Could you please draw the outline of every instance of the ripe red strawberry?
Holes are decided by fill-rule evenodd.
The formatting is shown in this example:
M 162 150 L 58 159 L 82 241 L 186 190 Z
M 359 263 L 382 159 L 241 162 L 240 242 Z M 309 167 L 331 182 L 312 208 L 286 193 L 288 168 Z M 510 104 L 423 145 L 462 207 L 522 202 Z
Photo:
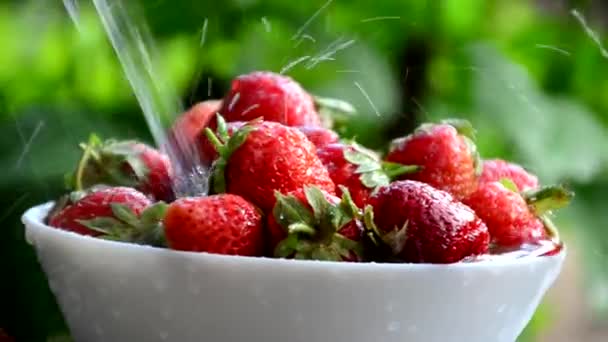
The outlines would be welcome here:
M 66 203 L 58 206 L 50 215 L 48 222 L 51 226 L 85 235 L 98 236 L 111 239 L 146 244 L 159 245 L 163 244 L 162 228 L 159 223 L 164 214 L 166 204 L 162 202 L 152 205 L 151 201 L 143 194 L 135 189 L 124 187 L 102 188 L 94 188 L 88 192 L 76 192 L 65 198 Z
M 480 184 L 479 189 L 463 202 L 471 207 L 486 224 L 490 232 L 492 244 L 498 249 L 515 248 L 525 244 L 534 244 L 543 239 L 553 238 L 556 232 L 544 213 L 567 205 L 572 197 L 572 193 L 561 187 L 547 187 L 520 194 L 515 184 L 507 179 L 500 182 L 488 182 Z
M 391 254 L 400 261 L 419 263 L 450 263 L 457 262 L 468 256 L 483 254 L 488 251 L 489 235 L 487 227 L 470 208 L 457 201 L 448 193 L 434 188 L 430 185 L 415 181 L 406 180 L 394 182 L 387 186 L 380 187 L 377 193 L 371 196 L 365 214 L 365 223 L 376 238 L 386 244 L 390 249 Z
M 476 189 L 480 170 L 479 156 L 472 140 L 474 133 L 472 126 L 468 122 L 461 120 L 447 120 L 442 124 L 423 124 L 411 135 L 393 141 L 386 160 L 406 165 L 418 165 L 422 168 L 417 172 L 406 174 L 400 178 L 420 181 L 429 184 L 438 189 L 449 192 L 458 200 L 464 199 Z
M 313 98 L 295 81 L 288 77 L 270 72 L 253 72 L 248 74 L 242 75 L 233 80 L 230 91 L 224 98 L 220 112 L 226 121 L 249 121 L 261 117 L 266 121 L 278 122 L 288 126 L 320 125 L 320 120 L 315 108 Z M 213 128 L 215 123 L 211 122 Z
M 211 163 L 218 158 L 218 154 L 215 147 L 208 138 L 203 130 L 197 139 L 197 145 L 201 161 L 207 163 Z M 231 137 L 234 132 L 246 124 L 246 122 L 240 121 L 227 122 L 229 123 L 222 124 L 223 126 L 216 128 L 215 134 L 226 141 Z M 220 131 L 220 129 L 224 129 L 225 126 L 225 131 Z
M 341 196 L 340 186 L 346 187 L 349 191 L 356 205 L 363 208 L 366 203 L 369 196 L 378 186 L 388 185 L 393 178 L 407 172 L 413 172 L 417 170 L 417 167 L 410 167 L 388 162 L 381 162 L 380 158 L 372 151 L 366 149 L 354 143 L 347 144 L 343 143 L 334 143 L 325 146 L 317 150 L 317 154 L 327 169 L 331 178 L 336 185 L 336 193 Z
M 264 251 L 263 226 L 262 214 L 255 206 L 240 196 L 229 194 L 221 194 L 205 197 L 199 197 L 181 198 L 170 204 L 164 219 L 165 233 L 169 248 L 180 250 L 246 256 L 262 256 Z
M 339 137 L 337 133 L 329 129 L 323 127 L 317 126 L 301 126 L 297 128 L 305 134 L 308 139 L 319 149 L 329 144 L 335 143 L 339 141 Z
M 218 100 L 211 100 L 198 103 L 192 107 L 187 111 L 177 118 L 172 127 L 170 134 L 170 138 L 177 142 L 182 146 L 189 146 L 195 143 L 198 137 L 203 130 L 215 116 L 215 115 L 219 110 L 222 103 Z
M 499 181 L 504 178 L 508 178 L 513 181 L 520 191 L 524 191 L 534 189 L 539 186 L 538 178 L 534 175 L 527 172 L 524 168 L 519 165 L 498 159 L 488 160 L 483 161 L 483 171 L 479 179 L 480 183 L 494 182 Z
M 363 229 L 360 210 L 355 205 L 347 192 L 341 199 L 325 192 L 315 187 L 306 187 L 288 195 L 283 195 L 277 192 L 277 201 L 271 215 L 268 215 L 268 229 L 270 236 L 270 246 L 273 255 L 277 257 L 303 259 L 308 259 L 342 261 L 363 261 L 363 255 L 361 241 Z
M 272 210 L 276 201 L 275 191 L 285 194 L 298 190 L 305 186 L 315 186 L 334 195 L 334 185 L 325 168 L 317 156 L 315 146 L 296 128 L 288 127 L 276 122 L 257 121 L 248 124 L 234 132 L 233 136 L 227 140 L 213 135 L 210 129 L 207 129 L 208 136 L 217 148 L 220 156 L 215 162 L 213 177 L 213 188 L 216 193 L 226 192 L 241 195 L 266 212 Z M 225 125 L 220 118 L 220 127 Z M 218 127 L 218 132 L 226 129 Z
M 84 152 L 72 180 L 72 185 L 75 190 L 83 190 L 95 185 L 123 186 L 136 188 L 156 200 L 171 201 L 174 197 L 171 181 L 172 171 L 170 161 L 166 155 L 151 147 L 135 141 L 122 141 L 108 140 L 103 142 L 97 137 L 92 135 L 88 143 L 80 145 Z

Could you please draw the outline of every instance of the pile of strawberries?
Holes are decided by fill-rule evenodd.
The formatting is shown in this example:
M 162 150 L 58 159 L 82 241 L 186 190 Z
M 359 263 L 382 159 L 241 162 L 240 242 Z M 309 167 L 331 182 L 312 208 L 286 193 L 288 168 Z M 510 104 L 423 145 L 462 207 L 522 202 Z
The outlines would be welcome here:
M 363 261 L 429 263 L 451 263 L 480 256 L 551 244 L 558 250 L 560 243 L 549 217 L 552 210 L 565 206 L 573 194 L 560 186 L 540 186 L 537 177 L 517 165 L 501 160 L 482 160 L 476 150 L 474 129 L 465 120 L 448 120 L 438 123 L 424 123 L 411 134 L 392 141 L 387 154 L 383 156 L 352 141 L 342 140 L 331 128 L 331 112 L 349 111 L 353 108 L 343 102 L 313 97 L 291 78 L 268 72 L 253 72 L 234 79 L 231 89 L 222 100 L 198 103 L 178 119 L 169 133 L 170 139 L 197 151 L 199 162 L 211 168 L 208 196 L 175 198 L 172 188 L 172 168 L 167 156 L 149 146 L 133 141 L 103 141 L 93 136 L 88 143 L 81 145 L 83 155 L 69 182 L 71 192 L 58 201 L 48 217 L 48 225 L 82 234 L 180 250 L 234 255 L 359 262 Z

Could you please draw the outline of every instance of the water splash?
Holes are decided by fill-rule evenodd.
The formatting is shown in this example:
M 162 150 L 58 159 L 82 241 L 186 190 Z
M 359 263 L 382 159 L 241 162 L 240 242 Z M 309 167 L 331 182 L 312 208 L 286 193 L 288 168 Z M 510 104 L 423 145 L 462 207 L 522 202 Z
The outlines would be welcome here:
M 179 196 L 206 194 L 208 190 L 208 169 L 202 165 L 194 148 L 185 139 L 181 134 L 175 134 L 174 138 L 169 141 L 162 122 L 172 122 L 175 116 L 183 111 L 178 97 L 156 64 L 154 59 L 156 55 L 152 38 L 143 19 L 137 18 L 127 11 L 124 0 L 92 0 L 106 32 L 121 64 L 128 80 L 139 103 L 156 145 L 169 156 L 175 173 L 173 186 L 175 193 Z M 204 44 L 204 29 L 202 38 Z
M 582 14 L 578 10 L 574 9 L 571 12 L 572 16 L 582 25 L 584 29 L 587 34 L 599 48 L 601 54 L 604 58 L 608 58 L 608 50 L 604 46 L 599 36 L 588 24 L 586 20 Z
M 373 110 L 377 116 L 382 116 L 366 91 L 365 90 L 359 83 L 355 81 L 354 84 L 359 90 L 368 102 Z
M 297 31 L 291 39 L 293 40 L 297 40 L 303 33 L 314 20 L 318 17 L 320 13 L 328 7 L 333 1 L 334 0 L 328 0 L 310 17 L 307 20 Z
M 79 12 L 79 8 L 78 1 L 76 0 L 63 0 L 64 7 L 65 7 L 69 15 L 75 26 L 78 31 L 81 31 Z

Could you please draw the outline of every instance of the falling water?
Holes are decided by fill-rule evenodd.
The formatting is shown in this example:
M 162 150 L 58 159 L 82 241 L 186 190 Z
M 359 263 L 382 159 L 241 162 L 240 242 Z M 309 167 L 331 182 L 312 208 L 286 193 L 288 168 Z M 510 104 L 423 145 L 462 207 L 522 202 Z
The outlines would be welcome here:
M 144 19 L 135 16 L 139 11 L 128 12 L 125 0 L 92 0 L 105 30 L 140 106 L 156 145 L 169 156 L 175 175 L 173 185 L 175 193 L 179 196 L 206 194 L 208 189 L 208 169 L 201 164 L 198 155 L 192 146 L 185 141 L 181 134 L 175 134 L 175 139 L 168 139 L 163 123 L 172 122 L 176 115 L 183 111 L 179 98 L 155 62 L 155 45 Z M 63 0 L 72 19 L 77 18 L 75 0 Z

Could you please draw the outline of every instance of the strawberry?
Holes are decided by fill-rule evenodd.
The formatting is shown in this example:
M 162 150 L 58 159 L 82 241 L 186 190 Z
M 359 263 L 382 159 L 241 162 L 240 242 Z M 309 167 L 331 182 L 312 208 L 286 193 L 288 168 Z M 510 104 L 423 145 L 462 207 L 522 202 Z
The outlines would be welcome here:
M 548 211 L 560 208 L 568 204 L 573 194 L 562 187 L 558 186 L 545 187 L 540 189 L 520 193 L 516 184 L 508 179 L 504 179 L 500 182 L 489 182 L 481 183 L 477 191 L 463 202 L 473 209 L 482 220 L 486 223 L 490 233 L 492 245 L 498 249 L 518 248 L 523 244 L 534 244 L 544 239 L 556 238 L 556 231 L 547 216 Z
M 316 111 L 313 99 L 298 83 L 289 77 L 269 72 L 262 72 L 258 71 L 240 76 L 233 80 L 230 91 L 224 98 L 220 112 L 226 121 L 249 121 L 260 117 L 267 121 L 278 122 L 288 126 L 320 125 L 320 118 Z M 216 125 L 212 121 L 212 126 Z
M 337 133 L 329 129 L 318 126 L 301 126 L 297 128 L 305 134 L 308 139 L 319 149 L 329 144 L 335 143 L 339 141 L 339 137 Z
M 439 124 L 423 124 L 412 134 L 406 137 L 397 139 L 392 142 L 390 150 L 386 158 L 387 161 L 408 165 L 417 165 L 421 166 L 420 171 L 403 175 L 400 179 L 409 179 L 424 182 L 438 189 L 449 192 L 458 200 L 464 199 L 476 189 L 481 166 L 476 148 L 472 140 L 475 131 L 470 124 L 463 120 L 447 120 Z
M 208 138 L 204 131 L 197 137 L 197 146 L 199 153 L 200 159 L 206 163 L 211 164 L 214 160 L 218 158 L 218 154 L 215 147 L 212 143 Z M 215 134 L 222 135 L 224 139 L 228 139 L 234 132 L 246 124 L 246 122 L 240 121 L 234 121 L 232 122 L 225 123 L 225 131 L 219 132 L 216 128 Z
M 372 151 L 366 149 L 355 143 L 333 143 L 318 149 L 317 154 L 327 169 L 331 178 L 336 185 L 336 194 L 341 195 L 340 187 L 343 186 L 347 188 L 352 196 L 357 206 L 363 207 L 373 190 L 382 185 L 388 185 L 393 178 L 407 172 L 417 171 L 417 167 L 409 167 L 394 163 L 388 162 L 381 162 L 380 158 Z
M 78 191 L 100 184 L 112 186 L 119 186 L 134 187 L 156 200 L 171 201 L 174 197 L 171 180 L 172 170 L 170 162 L 167 156 L 157 150 L 142 143 L 130 140 L 124 141 L 107 140 L 102 142 L 97 136 L 92 135 L 88 143 L 79 145 L 84 151 L 76 171 L 70 181 L 73 188 Z
M 187 111 L 177 118 L 172 127 L 169 136 L 182 146 L 188 146 L 194 144 L 200 134 L 213 118 L 220 108 L 222 102 L 218 100 L 210 100 L 198 103 L 192 107 Z
M 389 185 L 380 187 L 376 193 L 370 197 L 369 204 L 365 210 L 365 223 L 371 238 L 382 246 L 388 247 L 390 255 L 400 261 L 418 263 L 450 263 L 457 262 L 468 256 L 483 254 L 488 251 L 489 236 L 488 229 L 482 220 L 468 207 L 454 199 L 449 193 L 434 188 L 427 184 L 415 181 L 407 180 L 394 182 Z
M 360 242 L 363 232 L 360 211 L 352 201 L 347 190 L 341 199 L 325 192 L 316 187 L 306 187 L 288 195 L 276 192 L 277 201 L 271 215 L 268 216 L 268 228 L 273 256 L 287 258 L 341 261 L 362 261 L 362 246 Z
M 124 187 L 102 187 L 91 189 L 87 192 L 74 192 L 64 199 L 64 205 L 57 206 L 48 219 L 49 225 L 62 229 L 85 235 L 96 236 L 110 239 L 144 244 L 163 245 L 162 229 L 160 222 L 165 210 L 166 205 L 161 202 L 154 204 L 143 194 L 135 189 Z
M 263 226 L 262 214 L 255 206 L 240 196 L 229 194 L 221 194 L 205 197 L 191 197 L 181 198 L 170 204 L 163 222 L 167 241 L 170 248 L 178 250 L 247 256 L 262 256 L 264 251 Z
M 498 159 L 488 160 L 483 161 L 483 171 L 479 179 L 480 183 L 494 182 L 499 181 L 504 178 L 509 178 L 517 187 L 520 191 L 524 191 L 537 188 L 539 185 L 538 178 L 534 175 L 528 172 L 522 167 L 519 165 Z
M 218 127 L 219 136 L 215 136 L 209 128 L 206 129 L 208 137 L 216 147 L 220 156 L 214 163 L 213 180 L 213 190 L 217 193 L 227 192 L 242 196 L 257 206 L 265 212 L 272 210 L 276 201 L 275 191 L 285 194 L 298 190 L 307 185 L 315 186 L 334 195 L 334 184 L 329 176 L 327 171 L 317 156 L 315 147 L 299 130 L 275 122 L 259 121 L 250 122 L 239 129 L 228 139 L 226 132 L 226 126 L 220 116 Z

